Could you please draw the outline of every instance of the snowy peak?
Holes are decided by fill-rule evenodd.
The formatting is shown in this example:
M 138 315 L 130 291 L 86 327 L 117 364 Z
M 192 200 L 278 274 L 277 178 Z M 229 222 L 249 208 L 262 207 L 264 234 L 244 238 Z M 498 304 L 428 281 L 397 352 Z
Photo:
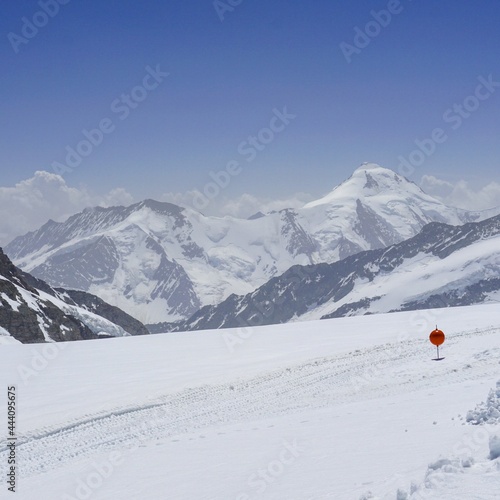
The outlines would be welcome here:
M 354 171 L 353 175 L 324 197 L 305 206 L 301 211 L 306 217 L 324 221 L 330 219 L 333 223 L 322 223 L 321 226 L 325 233 L 323 237 L 335 242 L 338 248 L 342 239 L 351 254 L 359 251 L 385 247 L 415 236 L 429 222 L 440 222 L 456 225 L 472 220 L 469 215 L 457 209 L 447 206 L 423 192 L 419 187 L 399 174 L 375 164 L 364 164 Z M 337 252 L 337 260 L 349 254 Z M 331 233 L 331 227 L 337 227 L 337 232 Z
M 14 239 L 6 248 L 14 260 L 22 262 L 22 258 L 31 253 L 30 249 L 34 247 L 41 248 L 45 251 L 57 248 L 72 240 L 94 236 L 98 234 L 104 234 L 114 228 L 127 221 L 144 220 L 148 218 L 148 213 L 171 219 L 171 226 L 178 227 L 185 223 L 185 218 L 182 213 L 185 209 L 170 203 L 153 201 L 148 199 L 130 206 L 98 207 L 86 208 L 81 212 L 70 217 L 64 223 L 57 223 L 51 220 L 38 230 Z
M 177 218 L 181 216 L 180 214 L 184 211 L 184 208 L 171 203 L 166 202 L 162 202 L 151 199 L 147 199 L 133 206 L 136 212 L 144 208 L 148 209 L 158 214 L 163 215 L 171 216 Z
M 418 193 L 424 194 L 416 185 L 405 178 L 390 170 L 377 166 L 370 167 L 372 168 L 361 167 L 356 170 L 352 177 L 352 181 L 358 181 L 359 185 L 363 184 L 360 190 L 362 196 L 375 196 L 385 192 L 405 191 L 412 194 Z
M 357 199 L 361 199 L 379 196 L 392 196 L 412 198 L 416 196 L 439 203 L 439 202 L 426 194 L 415 184 L 404 177 L 391 170 L 372 163 L 366 163 L 357 168 L 351 176 L 345 181 L 336 187 L 328 194 L 318 200 L 306 204 L 304 208 L 310 208 L 322 205 L 335 205 L 356 202 Z

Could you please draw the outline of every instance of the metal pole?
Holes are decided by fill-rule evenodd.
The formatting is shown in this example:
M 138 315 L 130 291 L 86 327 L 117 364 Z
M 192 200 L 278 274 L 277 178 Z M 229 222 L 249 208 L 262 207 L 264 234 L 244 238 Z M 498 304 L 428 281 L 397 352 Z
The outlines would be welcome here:
M 439 346 L 435 346 L 437 347 L 437 359 L 439 359 Z

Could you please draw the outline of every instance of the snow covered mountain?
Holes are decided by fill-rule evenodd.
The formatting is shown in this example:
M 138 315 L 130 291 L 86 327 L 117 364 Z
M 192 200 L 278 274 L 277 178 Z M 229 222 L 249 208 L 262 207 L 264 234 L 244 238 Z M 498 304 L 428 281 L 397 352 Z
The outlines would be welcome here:
M 500 215 L 484 221 L 457 226 L 435 223 L 429 224 L 415 237 L 387 248 L 362 252 L 335 263 L 293 267 L 279 277 L 273 279 L 253 292 L 244 296 L 232 295 L 218 306 L 205 306 L 188 320 L 177 325 L 172 329 L 178 331 L 251 326 L 284 323 L 298 319 L 305 320 L 408 310 L 476 304 L 500 299 Z
M 90 292 L 128 312 L 146 324 L 187 319 L 202 306 L 218 304 L 232 294 L 245 295 L 296 265 L 332 263 L 364 250 L 383 248 L 415 236 L 429 222 L 441 222 L 455 225 L 484 218 L 486 214 L 467 212 L 446 206 L 423 192 L 418 186 L 392 171 L 373 164 L 364 164 L 347 180 L 324 197 L 297 210 L 287 209 L 244 220 L 231 217 L 208 217 L 191 209 L 149 200 L 127 207 L 97 208 L 85 210 L 62 223 L 50 221 L 38 230 L 17 238 L 6 247 L 7 252 L 18 266 L 53 285 Z
M 11 337 L 24 343 L 33 343 L 89 339 L 114 336 L 140 335 L 149 334 L 148 330 L 136 320 L 117 308 L 106 303 L 97 297 L 84 292 L 76 292 L 52 288 L 44 282 L 16 268 L 0 248 L 0 337 Z

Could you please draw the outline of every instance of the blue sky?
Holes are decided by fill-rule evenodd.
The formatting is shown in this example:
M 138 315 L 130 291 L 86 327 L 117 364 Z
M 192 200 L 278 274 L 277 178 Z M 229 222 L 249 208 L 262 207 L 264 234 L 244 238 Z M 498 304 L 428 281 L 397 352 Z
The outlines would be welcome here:
M 264 198 L 282 198 L 301 191 L 318 197 L 343 180 L 363 161 L 375 162 L 398 171 L 401 156 L 407 158 L 416 149 L 415 140 L 429 138 L 435 128 L 443 128 L 447 139 L 408 176 L 417 182 L 426 174 L 454 183 L 464 180 L 476 188 L 498 179 L 500 160 L 500 88 L 493 87 L 489 95 L 455 129 L 442 118 L 447 110 L 473 96 L 481 76 L 500 82 L 499 33 L 500 3 L 495 0 L 472 2 L 468 0 L 298 1 L 244 1 L 224 12 L 222 22 L 212 0 L 183 2 L 68 0 L 54 7 L 55 0 L 27 1 L 2 3 L 0 57 L 2 105 L 0 138 L 1 186 L 13 186 L 40 170 L 52 171 L 54 162 L 64 163 L 67 146 L 75 148 L 84 138 L 82 131 L 98 127 L 102 120 L 109 119 L 113 128 L 78 166 L 62 173 L 66 184 L 102 194 L 121 186 L 136 199 L 202 190 L 210 180 L 210 173 L 224 170 L 228 162 L 237 161 L 242 169 L 222 191 L 225 198 L 238 197 L 245 193 Z M 296 116 L 252 158 L 238 153 L 241 143 L 268 127 L 276 109 Z M 143 82 L 148 66 L 169 73 L 155 89 L 135 94 L 140 100 L 125 118 L 110 106 Z M 357 27 L 363 33 L 369 22 L 372 36 L 364 49 L 353 44 Z M 387 26 L 375 26 L 372 11 L 388 10 L 394 11 Z M 35 35 L 21 43 L 25 20 L 42 24 Z M 356 48 L 349 63 L 340 47 L 343 42 Z M 51 17 L 40 14 L 43 2 L 58 12 Z M 474 109 L 474 99 L 467 102 Z

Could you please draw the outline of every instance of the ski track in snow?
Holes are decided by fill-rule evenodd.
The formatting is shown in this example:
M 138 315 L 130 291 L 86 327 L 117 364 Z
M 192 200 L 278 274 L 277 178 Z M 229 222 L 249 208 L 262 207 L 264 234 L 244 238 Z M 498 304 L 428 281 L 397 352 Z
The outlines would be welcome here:
M 321 408 L 419 390 L 445 384 L 450 384 L 477 379 L 492 372 L 493 365 L 497 368 L 500 349 L 471 353 L 470 360 L 474 362 L 474 368 L 464 362 L 462 369 L 457 369 L 457 364 L 440 363 L 433 371 L 432 376 L 415 379 L 413 371 L 404 369 L 409 361 L 427 363 L 430 353 L 427 340 L 409 340 L 396 344 L 388 344 L 337 356 L 320 358 L 268 372 L 253 378 L 217 385 L 209 385 L 187 389 L 167 395 L 153 403 L 114 409 L 106 413 L 91 415 L 62 427 L 44 428 L 19 436 L 17 450 L 22 475 L 28 477 L 54 469 L 71 460 L 82 459 L 96 453 L 145 445 L 154 440 L 181 441 L 184 435 L 209 427 L 239 423 L 245 424 L 259 419 Z M 472 337 L 498 334 L 498 327 L 458 333 L 447 340 L 448 347 Z M 7 456 L 6 440 L 0 442 L 0 463 L 6 463 Z M 379 383 L 386 378 L 387 383 Z

